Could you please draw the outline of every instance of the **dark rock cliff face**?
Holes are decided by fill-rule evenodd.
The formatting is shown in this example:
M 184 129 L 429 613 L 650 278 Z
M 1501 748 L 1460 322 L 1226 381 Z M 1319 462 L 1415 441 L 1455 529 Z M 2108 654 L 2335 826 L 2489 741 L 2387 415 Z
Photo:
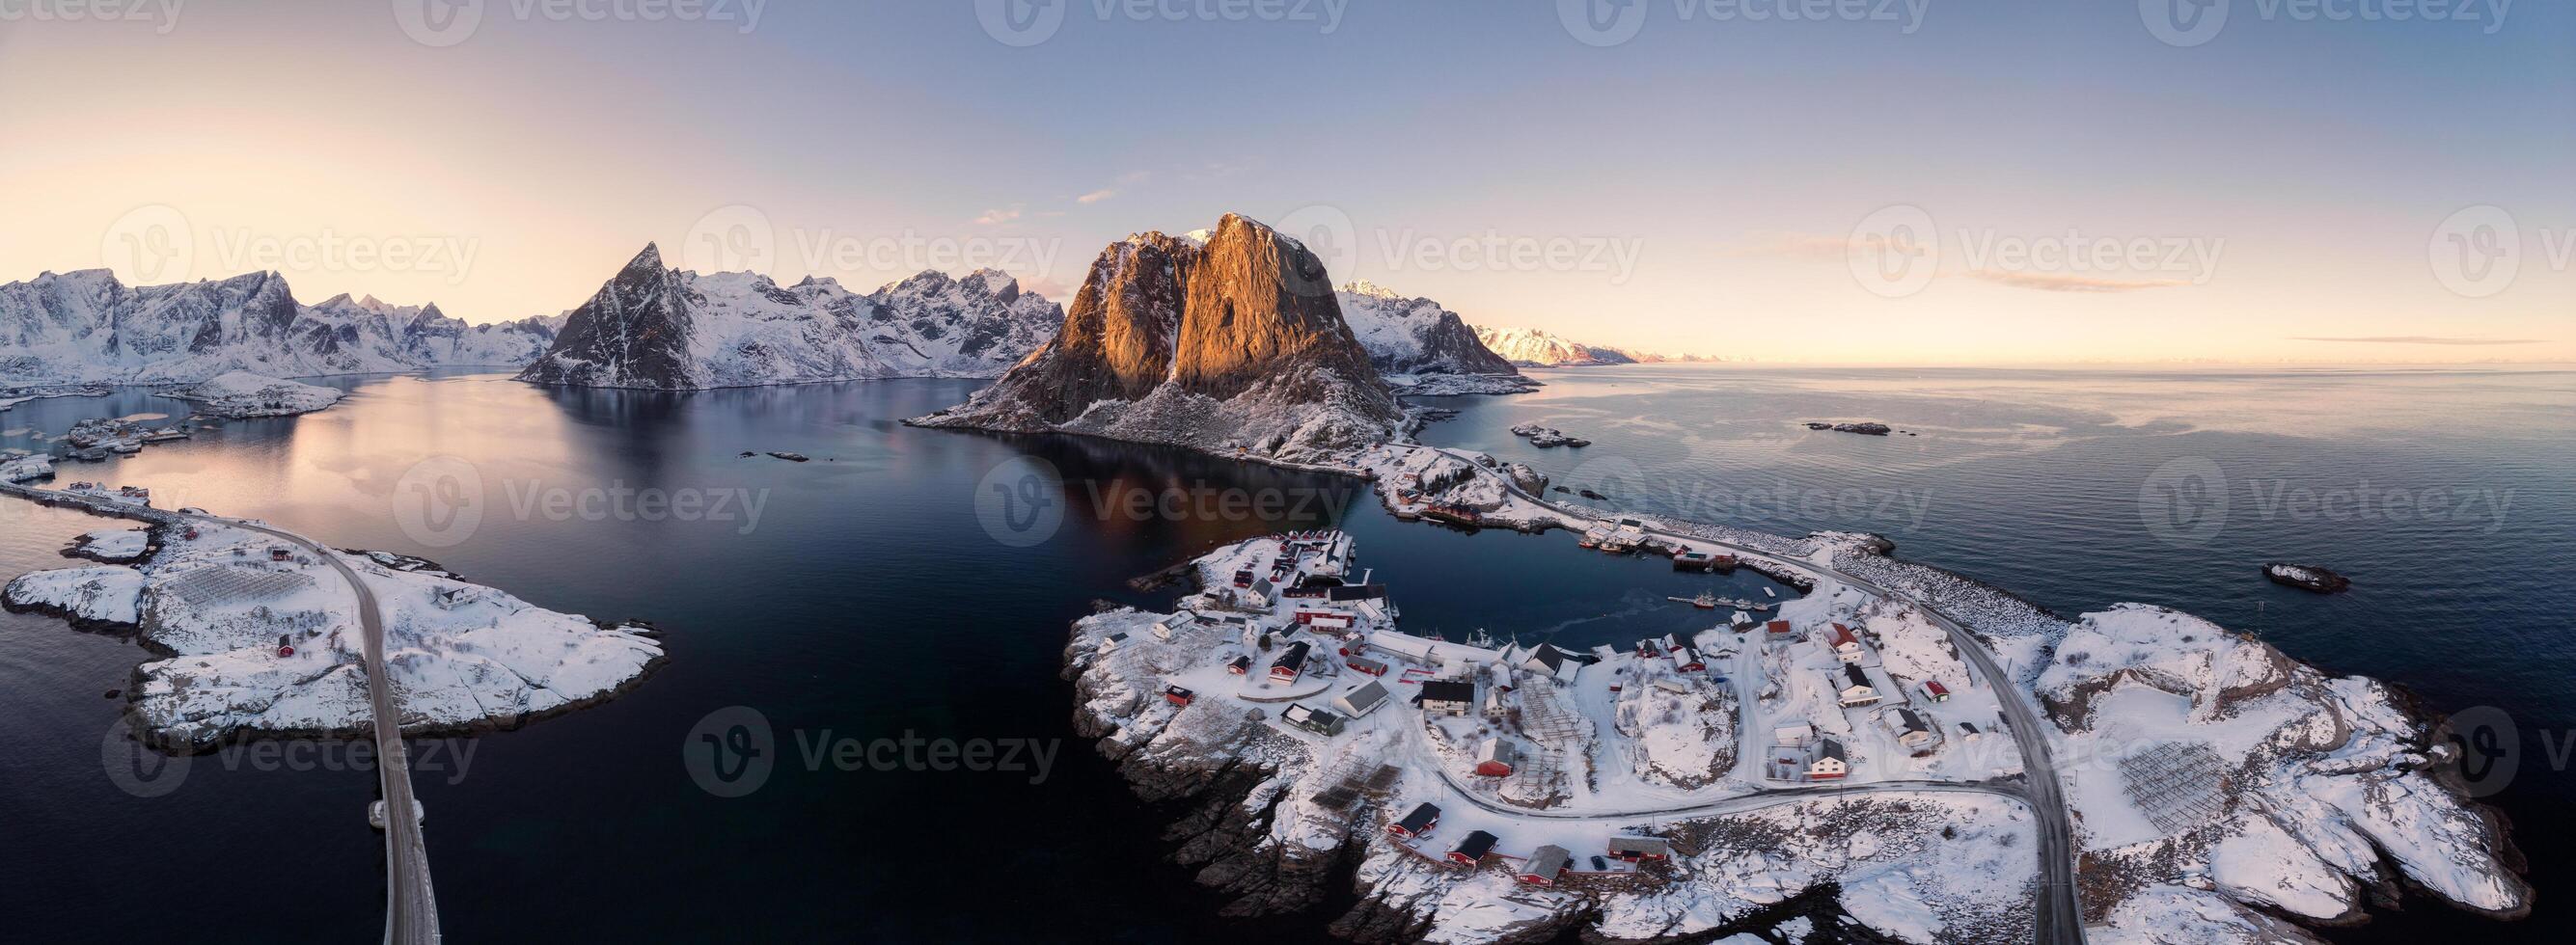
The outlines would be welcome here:
M 686 290 L 676 273 L 664 266 L 656 245 L 649 244 L 590 299 L 572 312 L 549 353 L 518 375 L 520 380 L 574 386 L 688 386 L 690 320 L 686 305 Z
M 1389 437 L 1402 413 L 1344 319 L 1321 261 L 1300 244 L 1249 218 L 1228 214 L 1204 244 L 1155 232 L 1131 236 L 1101 253 L 1055 337 L 967 404 L 911 422 L 921 425 L 1029 432 L 1059 431 L 1228 452 L 1243 450 L 1286 461 L 1320 461 Z

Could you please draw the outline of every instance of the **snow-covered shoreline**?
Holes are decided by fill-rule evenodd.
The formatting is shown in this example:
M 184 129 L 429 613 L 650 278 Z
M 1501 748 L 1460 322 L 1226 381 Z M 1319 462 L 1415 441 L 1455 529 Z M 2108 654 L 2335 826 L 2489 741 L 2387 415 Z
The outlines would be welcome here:
M 2329 677 L 2251 638 L 2165 608 L 2131 604 L 2069 620 L 1975 579 L 1886 556 L 1893 546 L 1876 536 L 1824 533 L 1795 538 L 1693 523 L 1660 522 L 1662 528 L 1850 573 L 1956 619 L 2017 673 L 2010 682 L 2047 709 L 2054 754 L 2077 759 L 2062 771 L 2085 869 L 2082 908 L 2096 942 L 2311 942 L 2282 916 L 2319 927 L 2361 920 L 2367 907 L 2394 907 L 2403 887 L 2470 912 L 2507 919 L 2527 913 L 2532 892 L 2516 873 L 2519 858 L 2502 818 L 2441 777 L 2448 749 L 2430 740 L 2437 720 L 2399 689 L 2361 677 Z M 1494 907 L 1498 898 L 1527 903 L 1531 890 L 1505 882 L 1480 895 L 1390 859 L 1381 834 L 1365 826 L 1325 835 L 1287 817 L 1289 800 L 1318 786 L 1301 782 L 1333 760 L 1272 725 L 1211 737 L 1138 700 L 1137 680 L 1097 653 L 1115 632 L 1139 641 L 1160 615 L 1114 612 L 1077 621 L 1065 658 L 1080 699 L 1076 721 L 1147 799 L 1196 797 L 1207 807 L 1188 824 L 1232 826 L 1198 834 L 1176 856 L 1212 864 L 1201 880 L 1221 888 L 1256 891 L 1230 910 L 1252 914 L 1310 907 L 1339 862 L 1356 857 L 1364 905 L 1335 924 L 1336 933 L 1368 942 L 1427 936 L 1435 940 L 1503 942 L 1544 938 L 1581 923 L 1588 939 L 1651 940 L 1713 932 L 1756 913 L 1750 906 L 1680 924 L 1612 923 L 1618 897 L 1501 925 L 1449 922 L 1448 912 Z M 1299 468 L 1372 477 L 1392 509 L 1403 505 L 1392 486 L 1403 479 L 1419 503 L 1464 502 L 1486 523 L 1528 531 L 1588 527 L 1611 514 L 1536 505 L 1499 487 L 1500 463 L 1443 476 L 1429 466 L 1457 458 L 1399 444 Z M 2216 816 L 2204 820 L 2158 809 L 2166 824 L 2145 826 L 2144 800 L 2123 794 L 2122 767 L 2205 752 L 2231 771 Z M 1864 926 L 1881 903 L 1854 901 L 1847 886 L 1843 908 Z M 2225 685 L 2212 671 L 2261 674 L 2260 684 Z M 2082 711 L 2086 703 L 2119 705 L 2115 716 Z M 1795 866 L 1775 859 L 1746 878 Z M 2102 660 L 2104 647 L 2125 648 L 2122 660 Z
M 200 411 L 210 415 L 233 419 L 289 416 L 323 410 L 339 402 L 346 395 L 336 389 L 263 376 L 237 369 L 175 392 L 170 396 L 197 404 Z
M 229 741 L 289 737 L 367 737 L 372 725 L 361 626 L 348 586 L 328 563 L 308 560 L 306 552 L 254 531 L 193 517 L 170 517 L 151 529 L 153 550 L 136 563 L 30 572 L 10 580 L 0 598 L 9 609 L 58 615 L 84 630 L 129 635 L 157 658 L 138 664 L 125 690 L 138 737 L 171 751 L 205 751 Z M 384 659 L 403 708 L 402 729 L 412 735 L 470 734 L 513 728 L 610 699 L 631 689 L 667 660 L 657 630 L 639 622 L 610 623 L 538 608 L 500 590 L 460 580 L 428 563 L 378 553 L 336 552 L 378 599 L 385 628 Z

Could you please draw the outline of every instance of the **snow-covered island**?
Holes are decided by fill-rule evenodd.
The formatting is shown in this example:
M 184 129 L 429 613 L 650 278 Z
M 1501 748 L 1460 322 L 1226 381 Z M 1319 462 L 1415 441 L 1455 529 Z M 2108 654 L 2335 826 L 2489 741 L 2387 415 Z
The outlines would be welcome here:
M 195 403 L 200 411 L 209 415 L 233 419 L 287 416 L 322 410 L 335 404 L 345 395 L 337 389 L 278 379 L 236 369 L 176 392 L 177 398 Z
M 1336 883 L 1355 882 L 1361 897 L 1332 927 L 1354 941 L 1525 942 L 1577 932 L 1594 941 L 1791 941 L 1824 922 L 1903 942 L 2017 942 L 2080 921 L 2092 943 L 2314 942 L 2298 923 L 2340 924 L 2411 893 L 2503 919 L 2524 914 L 2532 898 L 2501 820 L 2444 782 L 2448 750 L 2405 696 L 2373 680 L 2325 675 L 2252 638 L 2169 609 L 2129 603 L 2069 621 L 1976 581 L 1889 557 L 1883 539 L 1832 532 L 1794 538 L 1548 504 L 1489 456 L 1396 443 L 1351 454 L 1346 469 L 1378 480 L 1395 511 L 1450 508 L 1520 531 L 1634 529 L 1643 551 L 1727 556 L 1788 586 L 1776 613 L 1734 616 L 1697 633 L 1582 651 L 1441 641 L 1404 634 L 1388 601 L 1404 589 L 1370 583 L 1349 535 L 1327 532 L 1262 537 L 1217 548 L 1191 567 L 1201 585 L 1167 613 L 1118 608 L 1076 621 L 1064 658 L 1078 695 L 1076 721 L 1147 800 L 1195 803 L 1172 833 L 1202 882 L 1240 897 L 1228 911 L 1248 915 L 1313 908 Z
M 1532 423 L 1526 423 L 1512 427 L 1509 432 L 1516 436 L 1529 440 L 1533 446 L 1544 448 L 1562 446 L 1578 448 L 1591 445 L 1589 440 L 1568 435 L 1559 430 Z
M 0 593 L 7 608 L 57 614 L 89 630 L 129 633 L 159 658 L 139 665 L 126 691 L 137 734 L 174 751 L 202 749 L 232 738 L 297 735 L 363 736 L 372 720 L 357 597 L 336 568 L 276 536 L 216 518 L 153 513 L 150 532 L 108 530 L 83 535 L 76 546 L 83 554 L 150 544 L 139 563 L 36 571 L 12 579 Z M 407 734 L 432 734 L 508 728 L 612 697 L 634 685 L 665 659 L 654 630 L 637 623 L 607 623 L 540 608 L 494 588 L 468 583 L 417 559 L 371 552 L 332 552 L 364 582 L 379 604 L 384 630 L 383 652 Z
M 2323 567 L 2274 562 L 2263 565 L 2263 575 L 2275 583 L 2319 593 L 2333 593 L 2349 588 L 2350 580 L 2343 575 Z

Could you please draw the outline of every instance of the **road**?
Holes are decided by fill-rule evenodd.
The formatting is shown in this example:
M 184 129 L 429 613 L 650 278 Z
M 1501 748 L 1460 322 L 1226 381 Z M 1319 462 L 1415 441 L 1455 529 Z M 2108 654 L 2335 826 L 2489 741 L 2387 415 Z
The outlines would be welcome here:
M 1972 633 L 1928 603 L 1829 567 L 1715 539 L 1648 528 L 1648 534 L 1671 541 L 1724 548 L 1744 557 L 1838 581 L 1879 597 L 1908 602 L 1943 629 L 1992 689 L 2023 759 L 2028 784 L 2022 795 L 2038 811 L 2041 892 L 2034 904 L 2037 917 L 2034 933 L 2038 945 L 2083 945 L 2085 935 L 2075 879 L 2072 832 L 2046 724 L 2027 698 Z M 1522 489 L 1509 478 L 1480 464 L 1462 451 L 1399 443 L 1404 448 L 1437 450 L 1498 481 L 1508 494 L 1547 509 L 1578 518 L 1593 518 L 1596 510 L 1566 508 Z
M 390 945 L 434 945 L 442 940 L 418 808 L 409 776 L 407 748 L 401 736 L 399 714 L 384 662 L 382 611 L 370 588 L 337 554 L 307 538 L 244 520 L 202 516 L 213 523 L 250 530 L 295 544 L 339 572 L 356 594 L 361 622 L 365 666 L 368 678 L 382 798 L 384 802 L 387 878 L 386 942 Z

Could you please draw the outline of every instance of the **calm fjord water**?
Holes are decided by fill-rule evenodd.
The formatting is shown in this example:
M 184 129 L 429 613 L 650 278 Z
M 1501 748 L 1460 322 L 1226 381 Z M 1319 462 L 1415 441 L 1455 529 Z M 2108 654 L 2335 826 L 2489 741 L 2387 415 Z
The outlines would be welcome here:
M 1418 631 L 1503 633 L 1587 645 L 1698 625 L 1706 615 L 1662 602 L 1707 587 L 1758 598 L 1760 578 L 1695 579 L 1547 539 L 1395 523 L 1353 482 L 1096 441 L 997 437 L 902 428 L 896 421 L 962 400 L 973 382 L 892 381 L 672 395 L 540 389 L 485 376 L 336 379 L 353 397 L 321 415 L 240 423 L 108 464 L 67 464 L 61 475 L 151 486 L 160 502 L 265 518 L 337 545 L 417 553 L 554 610 L 649 619 L 668 630 L 669 666 L 614 703 L 476 740 L 436 740 L 464 770 L 419 783 L 446 930 L 459 941 L 764 938 L 908 940 L 1308 941 L 1323 922 L 1223 920 L 1158 837 L 1171 812 L 1145 808 L 1070 729 L 1070 686 L 1057 678 L 1065 624 L 1099 599 L 1156 603 L 1123 583 L 1221 540 L 1342 520 Z M 1549 372 L 1534 396 L 1443 400 L 1463 414 L 1426 432 L 1429 442 L 1487 449 L 1643 509 L 1784 532 L 1841 527 L 1889 534 L 1904 555 L 1985 579 L 2068 615 L 2126 599 L 2171 604 L 2265 637 L 2310 663 L 2400 681 L 2445 711 L 2492 704 L 2513 713 L 2529 750 L 2502 801 L 2518 821 L 2543 904 L 2531 922 L 2511 929 L 2425 905 L 2331 937 L 2351 942 L 2533 934 L 2567 925 L 2549 905 L 2576 873 L 2551 843 L 2576 792 L 2538 749 L 2576 722 L 2576 650 L 2566 638 L 2576 534 L 2576 375 L 2547 372 L 2405 371 L 2186 373 L 1640 368 Z M 364 771 L 261 772 L 202 755 L 171 794 L 136 798 L 108 780 L 100 755 L 139 647 L 32 614 L 0 617 L 0 811 L 0 912 L 34 924 L 29 941 L 178 934 L 207 941 L 350 941 L 381 928 L 380 842 L 363 823 L 373 778 Z M 1062 740 L 1047 775 L 805 770 L 799 740 L 903 738 Z M 681 760 L 693 724 L 732 704 L 758 708 L 777 731 L 780 764 L 759 792 L 727 800 L 700 791 Z M 1048 540 L 1024 547 L 992 538 L 975 508 L 987 472 L 1026 455 L 1062 470 L 1066 515 Z M 398 483 L 435 456 L 469 471 L 485 499 L 469 535 L 406 529 Z M 73 534 L 112 523 L 7 501 L 0 506 L 0 575 L 68 564 L 55 551 Z M 84 416 L 185 412 L 184 404 L 126 391 L 109 398 L 41 400 L 0 415 L 0 447 L 42 448 L 20 429 L 58 432 Z M 551 513 L 546 496 L 685 489 L 731 506 L 723 522 Z M 1205 487 L 1281 497 L 1272 516 L 1130 516 L 1116 509 L 1135 490 L 1188 497 Z M 2266 584 L 2254 568 L 2276 558 L 2328 565 L 2355 579 L 2351 593 L 2320 598 Z M 1532 420 L 1593 439 L 1592 448 L 1536 450 L 1506 431 Z M 1882 438 L 1805 431 L 1803 419 L 1878 419 L 1920 435 Z M 2362 499 L 2405 489 L 2408 513 Z M 803 452 L 808 464 L 739 453 Z

